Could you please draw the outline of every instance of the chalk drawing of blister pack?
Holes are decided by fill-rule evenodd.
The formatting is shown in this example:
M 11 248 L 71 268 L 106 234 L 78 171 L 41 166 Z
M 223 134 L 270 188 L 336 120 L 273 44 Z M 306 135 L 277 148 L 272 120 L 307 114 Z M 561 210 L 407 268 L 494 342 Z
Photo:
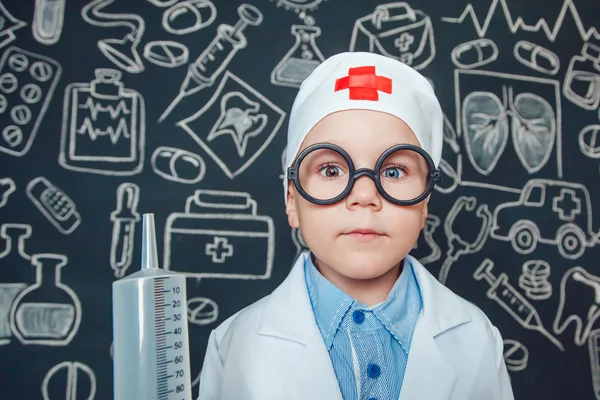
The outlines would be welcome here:
M 600 232 L 597 221 L 593 220 L 592 209 L 592 202 L 587 188 L 581 184 L 556 180 L 538 179 L 532 179 L 521 190 L 520 198 L 516 201 L 503 204 L 494 209 L 492 226 L 490 234 L 492 238 L 504 241 L 510 241 L 514 250 L 520 254 L 528 254 L 533 252 L 539 243 L 557 246 L 559 253 L 566 259 L 576 259 L 582 255 L 586 248 L 592 247 L 600 243 Z
M 61 143 L 59 162 L 64 168 L 82 172 L 120 176 L 138 174 L 143 168 L 145 137 L 145 107 L 143 98 L 137 91 L 123 87 L 121 80 L 121 72 L 113 69 L 95 69 L 96 78 L 90 83 L 73 83 L 68 85 L 65 90 L 63 113 Z
M 536 173 L 552 176 L 562 177 L 561 138 L 561 109 L 559 83 L 555 80 L 477 70 L 455 70 L 455 89 L 457 133 L 463 140 L 469 163 L 464 162 L 462 181 L 485 183 L 490 181 L 501 182 L 513 187 L 523 186 Z M 511 135 L 514 152 L 504 153 Z M 522 169 L 518 168 L 517 160 L 521 163 Z M 507 169 L 513 173 L 506 174 Z
M 255 161 L 271 142 L 284 120 L 286 113 L 245 82 L 233 74 L 227 71 L 213 96 L 199 111 L 178 123 L 213 159 L 225 173 L 231 179 L 243 172 Z
M 434 59 L 436 52 L 434 37 L 433 26 L 429 17 L 421 11 L 412 9 L 407 2 L 394 2 L 392 3 L 378 5 L 373 13 L 360 18 L 355 22 L 350 45 L 350 51 L 364 51 L 378 53 L 398 60 L 418 70 L 425 68 Z
M 273 221 L 270 217 L 257 215 L 257 204 L 248 193 L 207 190 L 198 190 L 186 200 L 185 212 L 172 214 L 167 218 L 164 234 L 164 268 L 195 278 L 254 279 L 270 279 L 273 262 L 275 238 Z
M 26 154 L 32 145 L 48 106 L 52 98 L 62 70 L 60 64 L 50 58 L 11 46 L 4 52 L 0 61 L 0 151 L 15 156 L 22 156 Z

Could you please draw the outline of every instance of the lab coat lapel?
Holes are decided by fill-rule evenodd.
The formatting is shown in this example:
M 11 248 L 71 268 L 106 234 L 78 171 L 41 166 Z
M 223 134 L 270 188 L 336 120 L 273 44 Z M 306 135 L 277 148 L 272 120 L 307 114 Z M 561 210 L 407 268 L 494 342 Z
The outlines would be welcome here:
M 399 400 L 425 399 L 430 400 L 446 400 L 450 398 L 454 384 L 458 375 L 455 369 L 446 359 L 436 340 L 440 335 L 447 334 L 448 330 L 459 325 L 469 322 L 471 318 L 464 307 L 450 290 L 440 283 L 415 259 L 411 256 L 407 256 L 412 264 L 419 286 L 423 302 L 423 307 L 414 331 L 401 392 Z
M 270 336 L 283 339 L 281 357 L 285 357 L 284 349 L 289 345 L 289 341 L 293 341 L 304 347 L 298 360 L 297 366 L 289 376 L 281 378 L 285 380 L 284 386 L 289 400 L 314 399 L 342 399 L 341 392 L 326 348 L 315 321 L 309 297 L 307 292 L 304 271 L 304 264 L 308 251 L 299 256 L 289 275 L 284 281 L 270 296 L 265 307 L 258 334 Z M 281 349 L 277 349 L 277 341 L 275 341 L 272 350 L 276 354 Z

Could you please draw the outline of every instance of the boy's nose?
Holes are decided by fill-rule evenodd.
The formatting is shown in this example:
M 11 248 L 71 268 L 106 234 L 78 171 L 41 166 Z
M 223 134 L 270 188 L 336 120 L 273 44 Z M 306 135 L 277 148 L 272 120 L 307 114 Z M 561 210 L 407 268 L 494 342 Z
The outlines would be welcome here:
M 369 176 L 362 176 L 355 180 L 353 187 L 346 199 L 346 206 L 350 209 L 356 206 L 367 207 L 372 207 L 375 212 L 382 208 L 382 200 L 374 181 Z

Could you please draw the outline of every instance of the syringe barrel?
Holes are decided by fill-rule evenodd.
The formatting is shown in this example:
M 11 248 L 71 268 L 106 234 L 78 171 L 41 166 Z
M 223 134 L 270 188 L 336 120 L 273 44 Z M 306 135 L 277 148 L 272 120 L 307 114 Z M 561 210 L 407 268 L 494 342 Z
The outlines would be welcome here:
M 213 84 L 215 80 L 228 65 L 231 59 L 239 49 L 243 48 L 247 45 L 247 41 L 244 35 L 239 31 L 234 34 L 234 29 L 231 25 L 222 24 L 217 29 L 217 34 L 213 40 L 194 62 L 187 68 L 191 76 L 198 84 Z
M 166 400 L 192 400 L 187 323 L 185 279 L 182 275 L 156 268 L 145 269 L 113 283 L 113 373 L 114 381 L 113 399 L 118 400 L 145 400 L 149 399 Z

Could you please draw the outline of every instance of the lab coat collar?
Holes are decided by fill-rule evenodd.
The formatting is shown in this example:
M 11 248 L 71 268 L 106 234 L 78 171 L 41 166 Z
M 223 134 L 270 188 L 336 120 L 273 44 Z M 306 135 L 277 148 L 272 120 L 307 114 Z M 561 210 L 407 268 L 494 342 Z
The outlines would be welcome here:
M 296 261 L 289 275 L 279 287 L 271 294 L 266 302 L 258 333 L 296 342 L 306 347 L 295 371 L 288 378 L 285 384 L 290 399 L 320 398 L 341 399 L 341 394 L 328 353 L 315 321 L 307 291 L 304 273 L 304 264 L 309 253 L 304 251 Z M 431 400 L 446 400 L 449 396 L 458 374 L 445 359 L 435 341 L 435 337 L 452 328 L 470 321 L 470 316 L 459 298 L 432 276 L 419 261 L 409 255 L 407 260 L 411 262 L 421 291 L 423 306 L 414 333 L 401 392 L 400 400 L 419 398 Z

